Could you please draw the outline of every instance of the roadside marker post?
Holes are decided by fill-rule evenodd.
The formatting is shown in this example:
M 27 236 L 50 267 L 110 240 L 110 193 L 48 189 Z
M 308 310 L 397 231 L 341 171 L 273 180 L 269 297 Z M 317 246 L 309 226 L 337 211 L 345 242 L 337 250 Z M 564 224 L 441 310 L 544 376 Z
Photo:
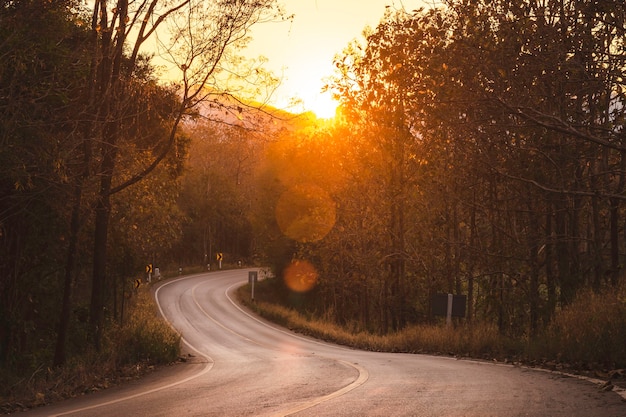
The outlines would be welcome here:
M 251 301 L 254 301 L 254 295 L 255 283 L 256 283 L 258 279 L 258 275 L 257 271 L 249 271 L 248 277 L 249 281 L 249 283 L 251 286 Z

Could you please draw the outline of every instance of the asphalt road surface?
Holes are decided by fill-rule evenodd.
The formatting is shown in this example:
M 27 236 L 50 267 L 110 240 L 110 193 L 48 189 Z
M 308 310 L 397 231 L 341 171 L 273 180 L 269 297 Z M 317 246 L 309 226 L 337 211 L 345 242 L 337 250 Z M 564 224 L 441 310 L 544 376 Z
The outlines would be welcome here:
M 626 405 L 620 393 L 600 391 L 593 382 L 550 372 L 484 362 L 423 355 L 365 352 L 322 342 L 296 334 L 258 318 L 236 304 L 231 293 L 248 279 L 248 271 L 242 269 L 201 274 L 167 281 L 157 287 L 155 293 L 162 314 L 184 337 L 184 352 L 193 355 L 188 362 L 161 370 L 133 383 L 20 414 L 27 416 L 374 416 L 585 416 L 626 416 Z

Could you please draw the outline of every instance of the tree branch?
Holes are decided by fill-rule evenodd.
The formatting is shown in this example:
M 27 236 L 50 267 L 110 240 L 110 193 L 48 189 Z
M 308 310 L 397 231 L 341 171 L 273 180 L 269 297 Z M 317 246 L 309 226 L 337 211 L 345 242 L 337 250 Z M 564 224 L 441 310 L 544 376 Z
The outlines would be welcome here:
M 620 145 L 598 137 L 594 135 L 587 134 L 573 127 L 573 126 L 554 116 L 545 114 L 531 108 L 516 106 L 512 106 L 502 99 L 498 97 L 497 101 L 511 112 L 542 127 L 562 133 L 615 150 L 623 152 L 626 151 L 626 146 Z

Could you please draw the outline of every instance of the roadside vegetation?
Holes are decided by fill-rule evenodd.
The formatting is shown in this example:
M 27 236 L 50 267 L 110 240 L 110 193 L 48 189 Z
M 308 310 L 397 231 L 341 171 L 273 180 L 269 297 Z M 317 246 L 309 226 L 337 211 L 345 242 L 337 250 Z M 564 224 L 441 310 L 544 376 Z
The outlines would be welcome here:
M 464 320 L 456 319 L 450 327 L 441 318 L 432 323 L 411 325 L 399 331 L 386 334 L 375 334 L 361 329 L 357 326 L 339 325 L 314 313 L 290 305 L 289 301 L 277 299 L 275 289 L 278 279 L 269 279 L 255 284 L 255 301 L 250 301 L 250 285 L 239 288 L 238 295 L 240 301 L 262 317 L 296 332 L 330 342 L 365 350 L 391 352 L 418 353 L 488 360 L 590 374 L 599 378 L 614 379 L 615 384 L 626 384 L 626 336 L 623 330 L 626 325 L 626 292 L 623 288 L 616 292 L 604 292 L 600 294 L 589 292 L 582 294 L 569 306 L 556 314 L 555 318 L 543 333 L 532 339 L 508 337 L 501 334 L 496 327 L 483 324 L 471 325 Z
M 29 358 L 39 365 L 27 373 L 18 373 L 8 368 L 0 368 L 0 413 L 20 411 L 64 399 L 87 394 L 111 387 L 140 377 L 160 366 L 171 364 L 178 360 L 180 351 L 180 335 L 170 328 L 159 314 L 150 290 L 146 288 L 140 290 L 127 301 L 127 308 L 123 319 L 109 326 L 103 336 L 103 344 L 101 352 L 92 349 L 73 356 L 64 367 L 54 367 L 46 366 L 47 358 Z M 85 324 L 76 323 L 70 344 L 80 346 L 82 342 L 78 339 L 85 336 L 86 331 Z

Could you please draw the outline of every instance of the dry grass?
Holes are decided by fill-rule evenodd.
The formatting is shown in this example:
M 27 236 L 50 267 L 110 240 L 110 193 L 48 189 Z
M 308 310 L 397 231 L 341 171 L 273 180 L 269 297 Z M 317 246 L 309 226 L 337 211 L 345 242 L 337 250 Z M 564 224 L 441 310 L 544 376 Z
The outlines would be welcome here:
M 549 357 L 582 366 L 597 365 L 607 368 L 626 368 L 626 285 L 619 288 L 609 288 L 598 293 L 589 290 L 580 293 L 574 302 L 557 314 L 546 332 L 544 343 L 544 354 Z
M 546 366 L 574 371 L 593 371 L 626 368 L 626 289 L 610 289 L 600 293 L 589 291 L 581 293 L 574 303 L 556 314 L 554 319 L 545 332 L 532 339 L 522 338 L 515 340 L 500 334 L 495 326 L 483 324 L 447 326 L 441 325 L 414 325 L 395 333 L 380 335 L 363 332 L 354 332 L 323 320 L 310 319 L 289 308 L 280 305 L 274 300 L 270 302 L 256 301 L 253 305 L 248 302 L 249 290 L 243 286 L 240 290 L 240 299 L 259 314 L 292 330 L 328 341 L 367 350 L 395 352 L 424 353 L 526 363 L 538 366 Z
M 243 289 L 240 293 L 240 299 L 261 316 L 295 331 L 324 340 L 365 350 L 396 352 L 441 354 L 482 358 L 505 357 L 515 352 L 514 342 L 500 335 L 495 327 L 481 325 L 470 327 L 464 326 L 450 327 L 430 325 L 415 325 L 398 332 L 385 335 L 378 335 L 366 332 L 352 332 L 337 325 L 326 321 L 307 318 L 292 309 L 273 303 L 258 301 L 252 304 L 246 301 L 247 290 Z

